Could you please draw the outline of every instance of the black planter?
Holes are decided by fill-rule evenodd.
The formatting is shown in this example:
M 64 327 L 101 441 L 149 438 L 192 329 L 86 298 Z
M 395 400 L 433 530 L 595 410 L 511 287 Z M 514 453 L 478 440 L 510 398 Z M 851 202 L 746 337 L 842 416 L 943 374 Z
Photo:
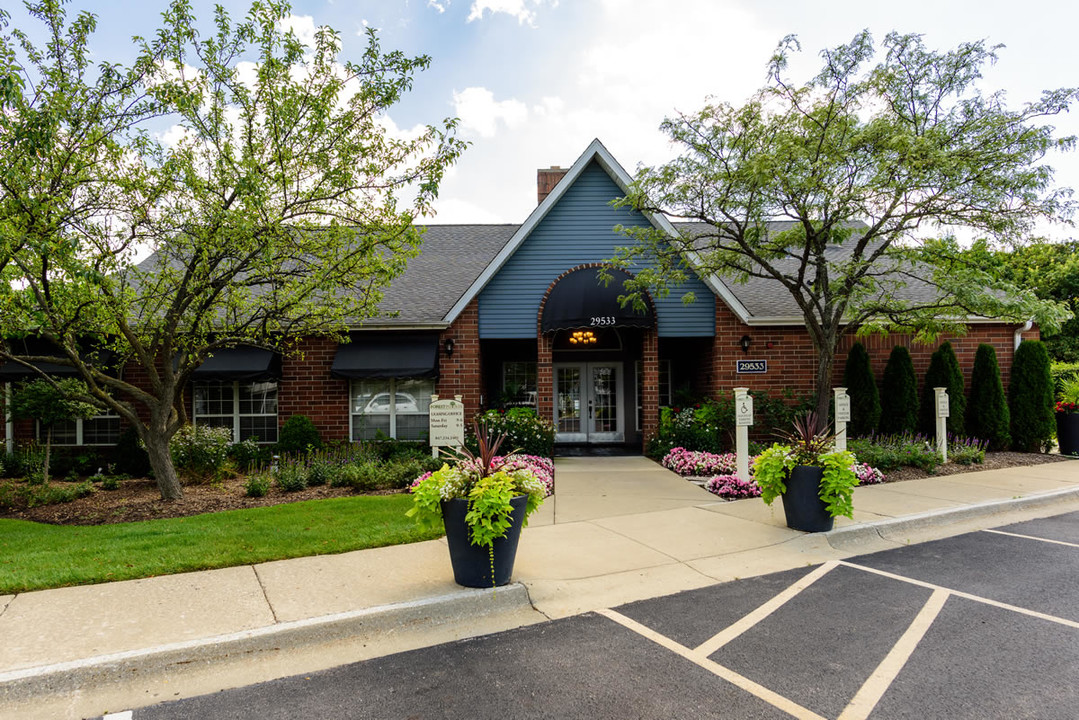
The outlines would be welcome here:
M 494 563 L 492 579 L 492 563 L 489 547 L 472 545 L 469 529 L 465 521 L 469 502 L 465 499 L 442 500 L 441 507 L 455 581 L 460 585 L 468 587 L 493 587 L 507 584 L 512 574 L 519 538 L 524 522 L 528 495 L 521 495 L 511 499 L 511 525 L 503 537 L 495 540 L 493 544 Z
M 1056 413 L 1056 417 L 1057 437 L 1061 455 L 1079 455 L 1079 413 Z
M 825 502 L 819 497 L 819 488 L 823 473 L 823 468 L 814 466 L 797 466 L 791 471 L 785 483 L 787 489 L 782 498 L 787 527 L 808 532 L 827 532 L 833 528 L 834 518 L 828 513 Z

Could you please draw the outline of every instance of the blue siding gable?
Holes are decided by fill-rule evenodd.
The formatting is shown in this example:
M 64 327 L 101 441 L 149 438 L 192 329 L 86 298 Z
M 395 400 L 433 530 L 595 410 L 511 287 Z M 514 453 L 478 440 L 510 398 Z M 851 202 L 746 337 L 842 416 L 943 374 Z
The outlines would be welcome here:
M 549 285 L 564 272 L 578 265 L 605 261 L 616 254 L 616 247 L 625 245 L 630 239 L 613 231 L 614 226 L 648 226 L 649 222 L 641 213 L 627 208 L 615 209 L 607 204 L 623 193 L 602 167 L 593 160 L 480 293 L 478 300 L 480 337 L 485 339 L 534 338 L 539 304 Z M 660 337 L 713 336 L 715 331 L 715 295 L 698 279 L 694 277 L 665 297 L 655 300 Z M 685 305 L 680 299 L 688 290 L 695 294 L 695 302 Z

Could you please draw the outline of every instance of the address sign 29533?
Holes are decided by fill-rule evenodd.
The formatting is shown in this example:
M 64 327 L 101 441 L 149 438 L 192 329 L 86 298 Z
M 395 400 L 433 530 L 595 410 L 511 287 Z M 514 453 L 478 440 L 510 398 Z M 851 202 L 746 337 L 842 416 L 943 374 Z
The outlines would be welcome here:
M 766 359 L 758 360 L 736 360 L 736 372 L 740 374 L 762 374 L 767 373 L 768 368 Z
M 590 324 L 592 326 L 613 326 L 616 322 L 616 318 L 613 316 L 592 316 Z

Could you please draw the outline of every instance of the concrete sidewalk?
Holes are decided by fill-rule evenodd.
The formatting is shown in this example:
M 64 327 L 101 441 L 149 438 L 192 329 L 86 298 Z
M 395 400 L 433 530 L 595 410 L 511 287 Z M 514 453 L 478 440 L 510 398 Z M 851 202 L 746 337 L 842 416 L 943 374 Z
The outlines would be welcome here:
M 141 580 L 67 588 L 0 597 L 0 717 L 86 717 L 328 667 L 723 582 L 1031 518 L 1079 509 L 1079 460 L 857 488 L 854 519 L 839 518 L 831 533 L 810 535 L 785 528 L 780 503 L 767 507 L 759 499 L 725 502 L 641 457 L 575 458 L 557 460 L 556 493 L 534 517 L 521 542 L 512 585 L 496 590 L 467 590 L 454 585 L 444 540 Z

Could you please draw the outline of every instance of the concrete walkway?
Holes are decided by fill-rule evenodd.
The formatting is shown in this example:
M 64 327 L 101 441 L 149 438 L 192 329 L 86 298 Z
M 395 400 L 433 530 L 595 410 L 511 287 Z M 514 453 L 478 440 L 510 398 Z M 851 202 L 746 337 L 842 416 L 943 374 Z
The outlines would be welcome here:
M 841 517 L 831 533 L 811 535 L 785 528 L 780 503 L 767 507 L 759 499 L 725 502 L 641 457 L 571 458 L 556 462 L 556 493 L 535 516 L 521 541 L 513 584 L 496 590 L 466 590 L 453 584 L 445 540 L 140 580 L 0 596 L 0 717 L 86 717 L 304 672 L 708 585 L 1022 520 L 1079 509 L 1079 460 L 857 488 L 853 521 Z

